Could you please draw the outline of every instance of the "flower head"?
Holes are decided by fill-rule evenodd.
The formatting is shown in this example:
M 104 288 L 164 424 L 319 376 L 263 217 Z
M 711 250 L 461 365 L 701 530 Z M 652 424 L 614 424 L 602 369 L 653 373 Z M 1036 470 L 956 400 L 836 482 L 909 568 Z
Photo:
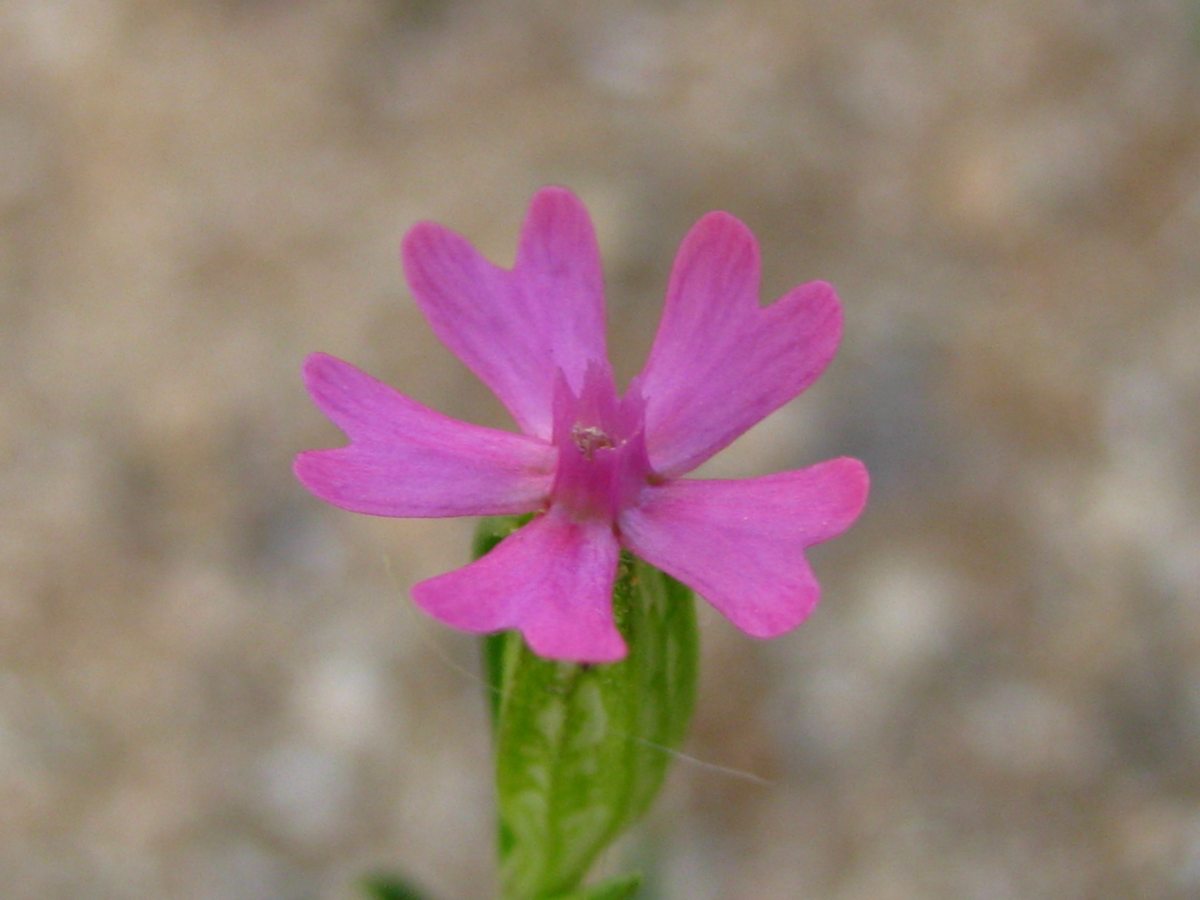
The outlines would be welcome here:
M 802 551 L 847 529 L 865 505 L 868 479 L 862 463 L 845 457 L 798 470 L 743 481 L 680 478 L 811 384 L 832 359 L 841 335 L 841 308 L 832 287 L 819 281 L 799 286 L 768 307 L 760 307 L 758 243 L 743 223 L 724 212 L 709 213 L 694 226 L 680 248 L 670 279 L 664 314 L 645 368 L 620 396 L 607 358 L 601 271 L 594 230 L 582 202 L 563 188 L 545 188 L 532 200 L 512 270 L 489 263 L 462 237 L 432 222 L 415 225 L 403 242 L 403 262 L 411 290 L 438 337 L 491 389 L 514 416 L 520 435 L 464 423 L 422 406 L 339 359 L 316 353 L 305 363 L 304 378 L 315 403 L 351 440 L 346 447 L 301 453 L 294 464 L 297 477 L 320 498 L 349 510 L 383 516 L 418 517 L 536 513 L 535 518 L 474 563 L 415 585 L 414 600 L 428 613 L 453 627 L 480 633 L 516 628 L 542 656 L 586 662 L 623 658 L 626 648 L 614 622 L 610 600 L 620 549 L 625 548 L 696 590 L 744 632 L 757 637 L 774 637 L 800 624 L 817 603 L 820 589 Z

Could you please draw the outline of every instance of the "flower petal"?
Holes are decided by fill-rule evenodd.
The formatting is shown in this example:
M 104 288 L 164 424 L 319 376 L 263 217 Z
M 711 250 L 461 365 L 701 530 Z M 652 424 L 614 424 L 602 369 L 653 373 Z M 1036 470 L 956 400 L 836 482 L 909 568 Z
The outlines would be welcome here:
M 324 354 L 313 354 L 303 367 L 306 385 L 318 407 L 351 438 L 351 446 L 300 453 L 293 466 L 298 479 L 318 497 L 349 510 L 376 515 L 414 517 L 509 514 L 534 511 L 545 504 L 549 495 L 556 458 L 554 447 L 537 439 L 460 422 L 419 404 L 347 363 Z
M 695 589 L 738 627 L 754 637 L 770 637 L 786 632 L 803 621 L 819 601 L 819 586 L 801 550 L 839 534 L 857 518 L 867 500 L 868 478 L 865 467 L 857 460 L 842 457 L 802 470 L 745 480 L 680 480 L 645 489 L 639 505 L 626 511 L 619 520 L 623 543 L 637 555 Z
M 746 226 L 729 214 L 714 211 L 701 219 L 683 241 L 672 271 L 663 317 L 640 383 L 647 402 L 647 445 L 654 469 L 670 478 L 691 470 L 813 383 L 833 357 L 841 335 L 842 316 L 838 300 L 831 286 L 820 281 L 798 286 L 769 307 L 759 307 L 760 262 L 757 241 Z
M 480 634 L 514 627 L 522 632 L 529 646 L 542 657 L 590 663 L 609 662 L 623 658 L 627 649 L 614 621 L 611 596 L 620 549 L 610 527 L 604 522 L 577 522 L 553 509 L 503 540 L 495 549 L 472 564 L 418 584 L 412 589 L 415 602 L 429 614 L 452 627 Z
M 504 270 L 485 259 L 462 237 L 434 223 L 419 223 L 404 238 L 402 253 L 408 283 L 437 336 L 498 396 L 526 433 L 550 440 L 555 373 L 561 368 L 575 392 L 580 391 L 588 362 L 606 363 L 603 287 L 598 248 L 592 224 L 582 203 L 565 188 L 545 188 L 535 195 L 524 223 L 513 270 Z

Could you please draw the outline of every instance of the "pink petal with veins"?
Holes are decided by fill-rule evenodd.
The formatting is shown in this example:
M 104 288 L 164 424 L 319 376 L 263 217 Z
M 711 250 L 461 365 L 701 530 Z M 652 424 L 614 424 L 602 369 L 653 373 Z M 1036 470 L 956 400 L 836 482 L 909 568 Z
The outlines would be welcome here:
M 600 521 L 577 522 L 553 510 L 514 532 L 484 557 L 464 567 L 417 584 L 413 589 L 414 601 L 430 615 L 451 626 L 470 632 L 483 633 L 512 628 L 519 629 L 532 649 L 542 657 L 592 663 L 609 662 L 623 658 L 627 648 L 615 624 L 612 607 L 612 592 L 619 552 L 610 524 Z
M 561 368 L 574 391 L 580 391 L 588 362 L 606 359 L 603 284 L 595 233 L 585 208 L 574 195 L 562 188 L 544 188 L 535 195 L 525 219 L 513 270 L 504 270 L 485 259 L 462 237 L 435 223 L 419 223 L 404 237 L 402 253 L 407 279 L 417 301 L 438 337 L 497 395 L 527 434 L 550 440 L 555 376 Z
M 864 466 L 857 460 L 842 457 L 801 470 L 744 480 L 678 480 L 644 490 L 639 506 L 626 510 L 620 520 L 621 541 L 635 554 L 693 588 L 742 630 L 755 637 L 772 637 L 798 626 L 819 602 L 819 586 L 802 552 L 804 548 L 836 536 L 850 526 L 865 505 L 869 480 Z
M 316 404 L 353 441 L 348 447 L 299 453 L 293 467 L 299 480 L 320 498 L 351 511 L 386 516 L 421 517 L 512 514 L 535 511 L 548 501 L 557 454 L 553 446 L 533 438 L 460 422 L 419 404 L 345 362 L 324 354 L 314 354 L 305 362 L 304 380 Z
M 683 240 L 672 271 L 662 320 L 640 381 L 647 404 L 646 439 L 651 462 L 657 472 L 670 477 L 690 471 L 810 385 L 833 358 L 841 335 L 842 318 L 839 302 L 831 286 L 820 281 L 798 286 L 768 307 L 759 307 L 760 267 L 758 245 L 749 228 L 728 213 L 716 212 L 704 216 Z

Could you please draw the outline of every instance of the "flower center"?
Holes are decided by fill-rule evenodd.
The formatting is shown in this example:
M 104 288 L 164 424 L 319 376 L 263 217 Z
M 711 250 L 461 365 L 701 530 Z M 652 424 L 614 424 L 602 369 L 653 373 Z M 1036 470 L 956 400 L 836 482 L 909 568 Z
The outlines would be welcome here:
M 616 449 L 625 441 L 616 442 L 599 427 L 592 425 L 585 425 L 581 422 L 576 422 L 571 431 L 572 440 L 575 446 L 587 461 L 592 461 L 596 450 Z
M 612 384 L 611 374 L 598 366 L 590 366 L 577 396 L 562 377 L 556 391 L 554 440 L 559 450 L 557 471 L 550 502 L 575 517 L 615 520 L 622 509 L 632 502 L 646 482 L 649 472 L 643 437 L 643 402 L 637 390 L 623 398 L 618 398 Z

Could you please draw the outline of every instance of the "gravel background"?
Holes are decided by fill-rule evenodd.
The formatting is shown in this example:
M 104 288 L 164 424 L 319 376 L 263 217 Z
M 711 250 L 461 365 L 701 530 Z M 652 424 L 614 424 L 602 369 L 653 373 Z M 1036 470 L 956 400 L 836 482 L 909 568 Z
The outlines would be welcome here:
M 507 263 L 528 196 L 543 183 L 569 184 L 593 209 L 605 258 L 613 346 L 621 373 L 633 374 L 650 343 L 675 246 L 699 214 L 724 207 L 747 221 L 763 241 L 765 294 L 817 277 L 834 281 L 847 307 L 844 349 L 821 383 L 726 452 L 708 471 L 754 475 L 847 453 L 866 459 L 875 479 L 871 507 L 855 531 L 814 553 L 827 601 L 801 631 L 765 645 L 704 614 L 705 678 L 692 739 L 654 815 L 610 865 L 637 863 L 654 873 L 648 897 L 712 900 L 1200 897 L 1200 6 L 1181 0 L 757 0 L 753 2 L 384 2 L 380 0 L 0 0 L 0 883 L 11 898 L 351 898 L 351 880 L 379 865 L 410 873 L 442 898 L 488 898 L 492 866 L 489 762 L 473 641 L 421 617 L 406 599 L 411 582 L 463 563 L 472 523 L 392 521 L 348 515 L 311 499 L 290 477 L 291 454 L 338 440 L 300 388 L 299 363 L 314 348 L 350 359 L 423 401 L 469 420 L 504 426 L 501 407 L 431 335 L 407 294 L 395 254 L 400 235 L 422 217 L 446 222 Z M 766 787 L 706 764 L 753 772 Z

